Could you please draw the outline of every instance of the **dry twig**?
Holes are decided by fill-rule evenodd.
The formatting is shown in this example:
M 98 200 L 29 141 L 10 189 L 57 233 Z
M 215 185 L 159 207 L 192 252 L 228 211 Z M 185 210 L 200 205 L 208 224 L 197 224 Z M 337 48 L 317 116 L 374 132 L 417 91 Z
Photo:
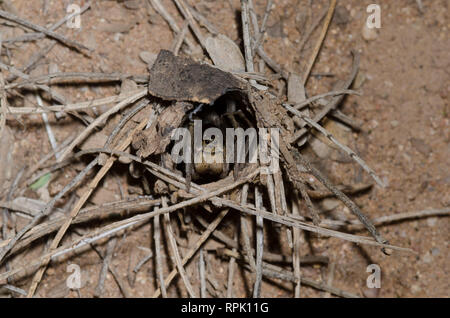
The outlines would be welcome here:
M 61 43 L 82 53 L 86 50 L 91 52 L 92 50 L 83 45 L 78 43 L 52 31 L 30 22 L 26 20 L 16 16 L 14 14 L 1 10 L 0 11 L 0 17 L 10 21 L 14 22 L 31 29 L 44 34 L 51 38 L 55 39 Z
M 318 40 L 308 63 L 303 80 L 303 85 L 306 86 L 306 84 L 309 78 L 310 73 L 318 55 L 326 35 L 333 16 L 335 8 L 336 8 L 337 0 L 331 0 L 331 3 L 326 17 L 325 22 Z

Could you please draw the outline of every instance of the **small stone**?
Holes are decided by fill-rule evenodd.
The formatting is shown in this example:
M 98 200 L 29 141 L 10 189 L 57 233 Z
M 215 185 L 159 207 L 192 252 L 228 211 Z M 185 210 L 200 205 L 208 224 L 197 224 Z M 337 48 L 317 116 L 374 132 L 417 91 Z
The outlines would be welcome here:
M 122 37 L 122 34 L 120 33 L 115 33 L 113 37 L 113 38 L 115 42 L 119 42 Z
M 448 193 L 446 194 L 445 194 L 441 201 L 443 205 L 443 206 L 447 207 L 450 206 L 450 194 Z
M 91 32 L 89 32 L 85 41 L 84 42 L 88 48 L 95 50 L 98 48 L 98 44 L 94 34 Z
M 140 284 L 145 285 L 147 281 L 146 277 L 141 275 L 138 275 L 136 281 Z
M 49 192 L 48 185 L 47 183 L 47 185 L 36 190 L 36 192 L 39 196 L 39 199 L 44 202 L 49 202 L 51 199 Z
M 124 2 L 125 9 L 126 8 L 130 10 L 136 10 L 140 9 L 140 0 L 128 0 Z
M 427 224 L 429 227 L 433 227 L 435 226 L 437 222 L 437 218 L 436 217 L 432 217 L 427 219 Z
M 120 162 L 124 164 L 129 164 L 133 161 L 130 157 L 126 156 L 120 156 L 118 160 Z M 131 146 L 128 146 L 126 150 L 124 152 L 131 154 Z
M 364 26 L 362 30 L 362 37 L 367 41 L 372 41 L 377 39 L 378 37 L 378 33 L 376 29 L 374 28 L 369 28 L 365 23 Z
M 55 269 L 51 268 L 48 268 L 46 272 L 47 275 L 50 276 L 54 275 L 55 273 Z
M 340 202 L 340 201 L 336 199 L 327 198 L 322 201 L 322 207 L 324 211 L 329 211 L 333 210 L 339 206 Z
M 410 141 L 413 147 L 424 156 L 428 157 L 431 152 L 432 152 L 432 148 L 421 139 L 415 138 L 411 138 Z
M 417 294 L 421 292 L 422 291 L 421 287 L 415 284 L 416 285 L 412 285 L 411 288 L 411 290 L 413 294 Z
M 378 298 L 378 297 L 380 290 L 379 288 L 367 288 L 363 290 L 363 295 L 367 298 Z
M 333 17 L 333 22 L 334 22 L 339 25 L 344 25 L 350 22 L 350 12 L 343 6 L 337 6 L 335 12 L 334 19 Z
M 399 123 L 400 122 L 396 120 L 392 120 L 394 121 L 390 121 L 392 122 L 390 123 L 393 128 L 394 128 L 398 127 Z
M 389 187 L 390 183 L 390 180 L 388 176 L 383 176 L 382 179 L 382 181 L 384 185 L 386 188 Z
M 414 201 L 416 199 L 417 195 L 417 193 L 410 193 L 407 195 L 407 199 L 410 201 Z
M 431 263 L 433 259 L 430 253 L 428 252 L 423 256 L 422 261 L 427 264 Z
M 151 13 L 150 15 L 149 13 L 148 21 L 150 24 L 155 25 L 160 24 L 164 22 L 163 18 L 158 14 L 155 14 Z
M 58 65 L 56 63 L 52 62 L 50 62 L 49 65 L 49 74 L 58 73 L 59 71 Z
M 363 85 L 365 82 L 367 78 L 366 74 L 360 70 L 361 71 L 358 71 L 357 75 L 353 83 L 352 88 L 356 90 L 360 89 Z
M 285 32 L 284 31 L 284 24 L 282 20 L 279 20 L 272 25 L 267 27 L 267 31 L 268 35 L 274 38 L 285 38 L 286 36 Z
M 168 187 L 166 183 L 161 180 L 157 180 L 155 183 L 154 189 L 155 193 L 160 194 L 167 194 L 168 192 Z
M 431 251 L 431 255 L 433 256 L 437 256 L 441 253 L 440 252 L 439 248 L 433 248 Z
M 58 182 L 53 182 L 48 185 L 48 187 L 50 196 L 54 197 L 56 195 L 64 188 L 63 184 L 62 184 Z
M 157 57 L 158 56 L 154 53 L 152 53 L 147 51 L 143 51 L 139 53 L 139 56 L 143 62 L 144 62 L 150 67 L 152 66 L 155 61 Z
M 369 122 L 370 128 L 371 130 L 372 128 L 372 130 L 377 128 L 379 126 L 379 122 L 376 120 L 374 119 Z
M 328 145 L 323 142 L 318 138 L 312 138 L 310 141 L 310 145 L 314 152 L 319 158 L 324 159 L 328 158 L 330 154 L 331 150 L 331 149 Z
M 217 36 L 211 36 L 206 39 L 205 42 L 206 49 L 211 58 L 216 66 L 222 70 L 231 72 L 232 71 L 240 72 L 245 71 L 245 63 L 244 58 L 240 49 L 234 41 L 224 35 L 219 35 Z
M 138 88 L 137 83 L 130 79 L 124 79 L 121 84 L 120 93 L 121 94 L 126 94 L 133 91 L 137 90 Z

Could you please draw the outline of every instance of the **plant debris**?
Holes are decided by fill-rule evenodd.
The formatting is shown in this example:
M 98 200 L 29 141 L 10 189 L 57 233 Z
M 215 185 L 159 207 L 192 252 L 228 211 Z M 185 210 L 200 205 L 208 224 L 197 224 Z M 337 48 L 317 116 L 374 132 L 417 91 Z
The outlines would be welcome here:
M 173 32 L 172 50 L 139 48 L 135 56 L 127 56 L 131 65 L 142 65 L 142 74 L 107 72 L 108 52 L 97 52 L 57 31 L 58 27 L 90 9 L 89 3 L 79 12 L 68 15 L 54 25 L 42 27 L 23 18 L 5 2 L 0 17 L 8 22 L 3 28 L 20 27 L 34 31 L 2 40 L 5 59 L 0 64 L 0 130 L 2 169 L 0 173 L 0 185 L 5 195 L 1 195 L 0 293 L 33 297 L 41 294 L 45 282 L 65 260 L 85 256 L 82 251 L 94 251 L 95 283 L 76 288 L 55 284 L 45 291 L 47 296 L 79 296 L 87 289 L 92 297 L 107 297 L 112 282 L 122 297 L 135 297 L 135 288 L 141 284 L 155 297 L 233 297 L 241 282 L 246 296 L 265 297 L 267 286 L 277 286 L 296 297 L 302 297 L 304 285 L 337 297 L 379 296 L 365 289 L 356 294 L 333 286 L 336 263 L 324 252 L 334 237 L 339 245 L 344 241 L 363 246 L 373 246 L 389 255 L 395 251 L 411 253 L 406 240 L 396 240 L 395 245 L 388 242 L 394 236 L 388 231 L 379 231 L 379 226 L 411 219 L 450 216 L 450 209 L 431 209 L 369 218 L 366 207 L 354 201 L 353 196 L 369 192 L 377 184 L 382 188 L 386 182 L 365 161 L 366 152 L 354 148 L 357 132 L 364 132 L 363 123 L 346 114 L 347 108 L 339 108 L 346 95 L 361 95 L 360 53 L 352 52 L 353 61 L 346 79 L 328 83 L 330 91 L 318 94 L 311 77 L 331 79 L 339 73 L 313 73 L 314 64 L 325 63 L 319 56 L 331 24 L 337 24 L 341 32 L 354 20 L 353 13 L 333 0 L 319 12 L 288 12 L 273 22 L 270 14 L 278 4 L 267 0 L 263 13 L 253 0 L 241 0 L 238 40 L 233 40 L 208 20 L 209 0 L 192 6 L 185 0 L 172 0 L 172 8 L 166 7 L 169 1 L 150 0 L 145 5 L 135 0 L 113 3 L 110 13 L 120 13 L 113 20 L 105 19 L 99 33 L 110 34 L 119 47 L 121 39 L 131 37 L 141 25 L 141 13 L 147 16 L 145 20 L 162 33 Z M 12 142 L 37 121 L 43 121 L 45 129 L 42 134 L 51 143 L 51 151 L 21 169 L 13 181 Z M 295 45 L 309 54 L 302 68 L 277 62 L 278 57 L 269 55 L 267 36 L 289 42 L 292 35 L 284 31 L 292 18 L 302 21 L 301 38 Z M 62 72 L 65 63 L 50 61 L 49 74 L 35 76 L 30 73 L 55 46 L 62 46 L 72 54 L 100 59 L 99 72 Z M 201 142 L 189 139 L 191 160 L 200 154 L 201 161 L 177 162 L 171 155 L 176 142 L 173 138 L 178 127 L 186 134 L 200 132 Z M 29 41 L 46 41 L 24 66 L 15 66 L 15 54 Z M 251 131 L 257 131 L 266 148 L 260 147 L 256 162 L 237 162 L 238 152 L 251 158 Z M 345 164 L 355 164 L 358 175 L 354 180 L 336 180 L 330 171 Z M 428 160 L 434 152 L 426 141 L 412 135 L 408 143 Z M 123 280 L 123 269 L 114 262 L 124 253 L 128 258 L 127 281 Z M 220 145 L 220 137 L 231 129 L 235 132 L 230 144 Z M 231 148 L 234 152 L 231 162 L 209 162 L 210 158 L 230 159 L 226 155 Z M 431 263 L 440 253 L 437 248 L 426 254 L 426 263 Z M 14 120 L 24 127 L 17 137 L 11 134 Z M 143 234 L 147 246 L 135 246 L 134 236 Z M 421 191 L 432 188 L 430 180 L 420 186 Z M 365 30 L 363 39 L 376 39 Z M 332 163 L 325 168 L 314 160 Z M 328 279 L 324 281 L 323 269 L 328 269 Z M 62 132 L 71 130 L 71 135 L 62 138 Z M 373 183 L 363 180 L 361 176 L 372 177 Z M 217 268 L 227 268 L 226 273 L 218 273 Z M 268 169 L 277 162 L 279 169 Z M 321 247 L 314 246 L 313 241 L 320 241 Z M 238 267 L 241 271 L 240 279 L 236 279 Z M 376 250 L 363 250 L 368 255 Z M 83 94 L 87 101 L 78 101 Z
M 246 87 L 236 78 L 230 74 L 208 65 L 195 62 L 192 59 L 179 57 L 175 56 L 172 52 L 165 50 L 161 50 L 150 71 L 150 78 L 148 86 L 149 93 L 154 96 L 167 100 L 196 102 L 200 103 L 211 104 L 220 97 L 229 92 L 238 90 L 239 92 Z

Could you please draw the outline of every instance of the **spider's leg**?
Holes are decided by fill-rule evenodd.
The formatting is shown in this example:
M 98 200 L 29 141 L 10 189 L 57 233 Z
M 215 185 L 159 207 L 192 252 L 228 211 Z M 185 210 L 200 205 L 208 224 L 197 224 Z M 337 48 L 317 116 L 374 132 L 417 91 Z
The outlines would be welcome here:
M 245 123 L 244 124 L 244 126 L 250 128 L 254 128 L 254 126 L 241 109 L 238 109 L 231 113 L 227 113 L 226 116 L 230 121 L 235 129 L 240 127 L 238 122 Z M 242 168 L 243 163 L 238 163 L 237 160 L 237 156 L 235 152 L 235 154 L 234 175 L 236 179 L 238 171 Z M 250 145 L 246 146 L 245 142 L 243 146 L 244 148 L 245 153 L 244 154 L 244 158 L 248 158 L 250 150 Z
M 191 136 L 191 143 L 190 147 L 191 151 L 190 161 L 185 163 L 185 171 L 186 179 L 185 177 L 186 185 L 186 191 L 190 193 L 190 188 L 192 179 L 193 177 L 194 171 L 193 167 L 194 153 L 193 148 L 194 150 L 194 141 L 192 137 L 193 135 L 194 137 L 194 127 L 190 122 L 189 127 L 189 132 Z
M 237 117 L 242 120 L 246 123 L 247 127 L 254 127 L 254 125 L 248 118 L 241 109 L 237 110 L 232 114 L 236 117 Z
M 222 153 L 223 151 L 222 160 L 223 160 L 222 167 L 222 171 L 220 175 L 220 178 L 224 178 L 227 177 L 230 169 L 230 164 L 231 163 L 227 162 L 226 151 L 226 149 L 224 145 L 223 144 Z M 226 126 L 224 123 L 224 121 L 221 121 L 220 124 L 220 128 L 222 132 L 226 132 Z
M 202 103 L 200 104 L 193 110 L 189 112 L 188 117 L 190 121 L 193 121 L 194 120 L 193 116 L 202 111 L 205 105 L 205 104 Z
M 186 191 L 189 192 L 190 192 L 190 187 L 192 179 L 193 173 L 193 167 L 192 163 L 186 163 L 185 166 L 185 170 L 186 176 L 185 180 L 186 184 Z
M 235 180 L 237 179 L 240 166 L 241 165 L 237 162 L 238 160 L 237 156 L 238 150 L 235 148 L 237 148 L 237 144 L 235 142 L 234 151 L 234 160 L 233 175 Z M 228 118 L 230 122 L 234 129 L 240 128 L 239 127 L 239 125 L 234 115 L 235 112 L 229 112 L 225 113 L 226 118 Z M 245 143 L 243 146 L 245 151 Z

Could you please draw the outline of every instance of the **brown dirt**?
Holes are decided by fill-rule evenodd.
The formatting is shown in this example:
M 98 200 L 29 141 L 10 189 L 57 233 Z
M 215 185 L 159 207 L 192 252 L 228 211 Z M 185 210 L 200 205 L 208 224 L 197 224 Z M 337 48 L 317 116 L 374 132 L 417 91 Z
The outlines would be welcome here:
M 414 0 L 378 1 L 382 9 L 382 25 L 375 40 L 365 41 L 362 37 L 362 28 L 367 17 L 366 7 L 374 1 L 340 0 L 338 6 L 339 14 L 332 24 L 312 73 L 332 73 L 342 80 L 351 68 L 351 49 L 362 53 L 360 74 L 366 78 L 360 89 L 364 96 L 346 98 L 341 111 L 362 121 L 364 132 L 351 135 L 349 146 L 357 151 L 388 185 L 385 189 L 375 187 L 369 192 L 354 199 L 371 218 L 403 212 L 450 206 L 449 97 L 450 91 L 449 70 L 450 56 L 448 0 L 425 2 L 425 11 L 421 15 Z M 335 266 L 333 286 L 361 295 L 371 295 L 366 288 L 366 267 L 370 264 L 380 264 L 382 272 L 382 287 L 377 297 L 449 297 L 449 217 L 414 220 L 381 227 L 380 232 L 394 244 L 412 248 L 417 254 L 399 253 L 386 257 L 376 248 L 361 246 L 335 239 L 313 237 L 303 244 L 302 254 L 327 255 Z M 60 71 L 95 71 L 146 74 L 146 64 L 138 57 L 141 51 L 157 52 L 161 49 L 170 49 L 173 36 L 163 19 L 150 9 L 150 18 L 145 8 L 138 10 L 125 9 L 123 3 L 115 1 L 94 1 L 91 9 L 82 16 L 82 29 L 76 31 L 61 27 L 60 33 L 94 48 L 97 52 L 89 59 L 58 44 L 33 74 L 46 73 L 49 62 L 57 63 Z M 279 0 L 271 15 L 265 49 L 285 70 L 302 74 L 318 32 L 307 44 L 305 50 L 299 55 L 298 46 L 304 32 L 301 26 L 305 7 L 293 8 L 297 0 Z M 38 296 L 77 296 L 76 292 L 65 289 L 66 265 L 73 262 L 81 266 L 85 284 L 80 291 L 83 297 L 92 297 L 102 262 L 92 249 L 49 268 L 38 291 Z M 24 165 L 36 163 L 51 147 L 39 116 L 27 116 L 7 123 L 14 135 L 13 155 L 16 162 L 15 172 Z M 241 44 L 238 16 L 239 0 L 225 1 L 192 1 L 224 34 Z M 135 263 L 147 253 L 137 247 L 148 247 L 153 237 L 147 225 L 119 239 L 112 265 L 125 282 L 129 262 Z M 13 4 L 22 17 L 40 25 L 47 25 L 60 19 L 65 13 L 62 1 L 50 1 L 47 15 L 42 14 L 42 2 L 14 0 Z M 325 161 L 316 164 L 327 167 L 328 176 L 338 183 L 371 182 L 370 178 L 352 163 Z M 76 101 L 109 94 L 118 90 L 109 86 L 86 88 L 59 87 L 58 91 Z M 138 273 L 132 296 L 151 297 L 154 286 L 152 263 Z M 32 54 L 42 47 L 46 40 L 24 45 L 11 51 L 12 60 L 2 55 L 3 62 L 18 66 L 24 65 Z M 262 293 L 263 297 L 292 297 L 292 285 L 279 282 L 275 285 L 264 282 Z M 336 77 L 311 77 L 307 89 L 311 96 L 331 89 Z M 80 127 L 69 119 L 56 123 L 52 120 L 55 134 L 60 142 Z M 329 273 L 327 268 L 305 266 L 301 268 L 305 275 L 326 280 Z M 210 254 L 210 263 L 219 282 L 227 275 L 226 263 L 217 262 Z M 120 297 L 120 292 L 112 277 L 107 275 L 105 296 Z M 237 273 L 236 296 L 245 296 L 248 279 Z M 328 1 L 313 1 L 314 21 L 327 5 Z M 301 291 L 304 297 L 321 297 L 322 293 L 306 287 Z M 65 185 L 75 174 L 70 169 L 56 181 Z M 130 30 L 123 33 L 110 33 L 111 24 Z M 256 0 L 257 13 L 264 12 L 265 1 Z M 178 282 L 179 289 L 172 294 L 186 296 L 182 284 Z M 195 261 L 187 270 L 197 272 Z M 18 28 L 14 28 L 14 36 L 24 32 Z M 35 247 L 34 256 L 39 255 L 41 248 Z M 35 193 L 28 191 L 27 195 L 37 197 Z M 337 209 L 347 213 L 341 204 Z M 170 11 L 177 14 L 171 3 Z

